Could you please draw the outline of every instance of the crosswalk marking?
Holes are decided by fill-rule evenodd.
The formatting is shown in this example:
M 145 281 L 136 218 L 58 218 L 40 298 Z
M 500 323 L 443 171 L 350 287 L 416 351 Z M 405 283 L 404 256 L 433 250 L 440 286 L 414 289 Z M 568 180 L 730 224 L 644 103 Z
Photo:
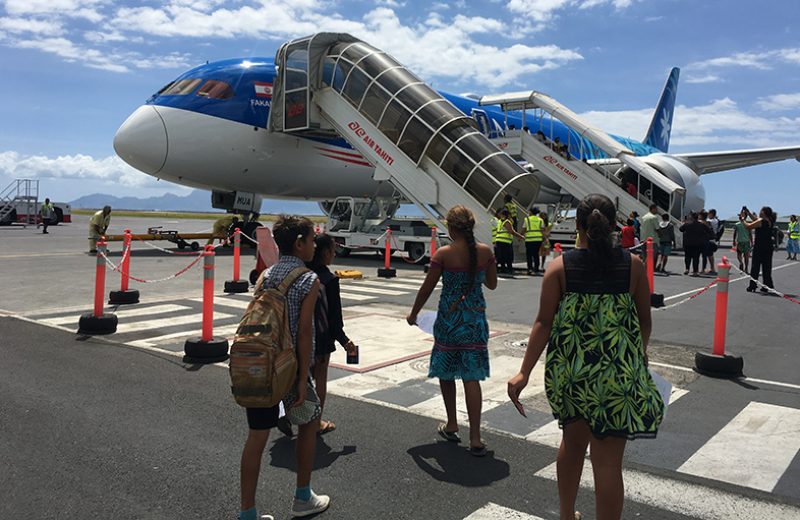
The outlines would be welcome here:
M 377 294 L 395 296 L 404 295 L 409 293 L 407 291 L 403 291 L 387 289 L 380 289 L 380 288 L 362 285 L 361 281 L 355 283 L 346 285 L 346 289 L 349 293 L 351 291 L 362 292 L 370 294 Z
M 242 310 L 247 308 L 251 300 L 244 300 L 236 299 L 229 297 L 214 298 L 214 306 L 233 307 L 233 308 L 242 309 Z M 192 301 L 200 302 L 204 301 L 202 297 L 197 298 L 191 298 Z
M 183 325 L 192 324 L 198 324 L 202 322 L 202 312 L 196 314 L 186 315 L 169 318 L 164 318 L 151 320 L 147 320 L 129 323 L 122 323 L 117 326 L 117 333 L 137 332 L 149 329 L 156 329 Z M 229 314 L 214 312 L 214 320 L 218 320 L 233 317 Z
M 666 477 L 657 476 L 637 470 L 623 469 L 623 477 L 625 485 L 625 496 L 630 500 L 702 520 L 762 519 L 779 520 L 795 520 L 800 517 L 800 508 L 744 496 L 692 483 Z M 581 487 L 590 489 L 594 488 L 591 460 L 586 460 L 581 479 Z M 537 472 L 535 476 L 554 481 L 557 481 L 556 462 Z
M 150 347 L 165 343 L 172 340 L 177 340 L 183 338 L 187 338 L 200 335 L 200 330 L 195 331 L 183 331 L 159 336 L 151 337 L 145 339 L 128 342 L 129 345 L 137 347 Z M 238 328 L 238 324 L 214 328 L 212 336 L 219 338 L 232 338 Z
M 156 305 L 148 307 L 139 307 L 123 308 L 117 309 L 114 313 L 119 317 L 132 317 L 156 314 L 161 314 L 188 309 L 190 308 L 182 305 L 168 304 L 163 305 Z M 77 324 L 78 320 L 78 316 L 74 315 L 70 315 L 40 320 L 41 322 L 52 325 L 64 325 Z
M 485 506 L 464 518 L 464 520 L 545 520 L 540 517 L 531 515 L 518 511 L 504 507 L 498 505 L 490 502 Z
M 366 301 L 373 300 L 377 298 L 376 296 L 372 296 L 350 293 L 341 290 L 340 295 L 343 300 Z
M 680 467 L 678 471 L 771 492 L 800 449 L 800 410 L 756 402 L 751 402 L 744 409 Z M 736 464 L 728 464 L 732 458 L 736 459 Z

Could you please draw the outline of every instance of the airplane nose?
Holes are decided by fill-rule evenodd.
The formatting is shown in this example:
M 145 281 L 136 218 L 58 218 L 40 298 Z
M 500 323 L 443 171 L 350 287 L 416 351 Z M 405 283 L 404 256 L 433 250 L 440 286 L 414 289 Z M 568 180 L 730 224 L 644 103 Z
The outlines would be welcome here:
M 158 111 L 151 105 L 143 105 L 127 118 L 115 134 L 113 145 L 118 156 L 131 166 L 145 173 L 153 175 L 158 173 L 166 162 L 168 147 L 167 135 L 165 125 Z

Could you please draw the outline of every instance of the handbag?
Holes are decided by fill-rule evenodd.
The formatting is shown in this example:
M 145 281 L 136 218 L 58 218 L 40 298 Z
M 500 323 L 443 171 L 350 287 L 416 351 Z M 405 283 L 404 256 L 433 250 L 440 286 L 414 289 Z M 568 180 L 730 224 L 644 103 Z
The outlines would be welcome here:
M 297 390 L 294 386 L 284 398 L 283 402 L 287 418 L 291 424 L 298 425 L 305 425 L 317 419 L 321 416 L 321 406 L 312 379 L 307 376 L 306 381 L 307 388 L 305 401 L 296 407 L 291 408 L 297 398 Z

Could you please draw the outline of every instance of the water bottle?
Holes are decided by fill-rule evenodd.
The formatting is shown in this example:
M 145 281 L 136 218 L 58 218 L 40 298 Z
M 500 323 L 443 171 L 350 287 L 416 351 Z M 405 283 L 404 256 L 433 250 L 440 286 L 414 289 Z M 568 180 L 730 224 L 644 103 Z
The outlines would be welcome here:
M 354 349 L 351 351 L 347 352 L 346 363 L 349 364 L 359 364 L 359 348 L 357 344 Z

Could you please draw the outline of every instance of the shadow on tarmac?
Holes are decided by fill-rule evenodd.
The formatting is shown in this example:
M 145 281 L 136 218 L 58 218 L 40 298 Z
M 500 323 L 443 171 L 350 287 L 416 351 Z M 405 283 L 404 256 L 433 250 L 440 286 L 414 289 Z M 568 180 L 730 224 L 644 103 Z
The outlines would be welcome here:
M 296 438 L 281 437 L 270 447 L 271 466 L 296 471 Z M 326 468 L 332 465 L 339 457 L 351 455 L 356 453 L 356 446 L 343 446 L 341 451 L 333 451 L 322 436 L 317 436 L 316 451 L 313 469 L 315 471 Z
M 494 452 L 490 450 L 484 458 L 471 457 L 464 446 L 455 446 L 451 443 L 439 441 L 433 443 L 414 447 L 406 451 L 420 468 L 436 480 L 456 484 L 467 487 L 484 487 L 504 479 L 510 475 L 510 468 L 507 462 L 494 458 Z

